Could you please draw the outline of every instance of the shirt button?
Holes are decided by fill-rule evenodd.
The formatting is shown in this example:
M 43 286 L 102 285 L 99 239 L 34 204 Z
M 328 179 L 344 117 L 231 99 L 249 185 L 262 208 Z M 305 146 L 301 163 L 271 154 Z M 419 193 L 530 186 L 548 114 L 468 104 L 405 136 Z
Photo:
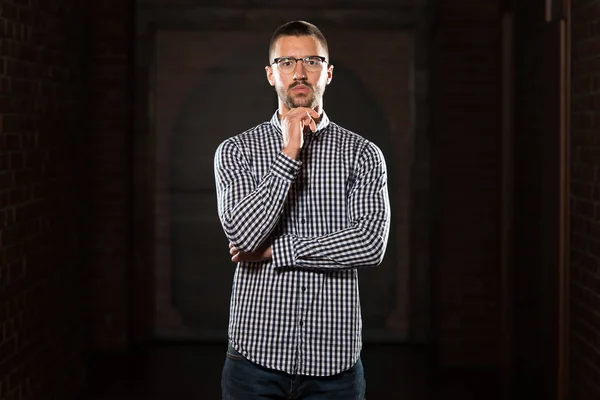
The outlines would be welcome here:
M 306 291 L 306 287 L 302 287 L 302 291 L 305 292 Z

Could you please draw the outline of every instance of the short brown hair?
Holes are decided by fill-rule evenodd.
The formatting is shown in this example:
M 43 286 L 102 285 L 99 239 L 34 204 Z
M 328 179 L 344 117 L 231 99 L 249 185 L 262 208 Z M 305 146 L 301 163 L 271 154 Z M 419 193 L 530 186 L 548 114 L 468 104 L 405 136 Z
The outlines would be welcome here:
M 316 38 L 320 43 L 328 57 L 328 45 L 324 35 L 315 25 L 305 21 L 298 20 L 296 21 L 291 21 L 284 24 L 277 28 L 272 35 L 269 47 L 269 64 L 272 62 L 271 55 L 275 42 L 281 37 L 286 36 L 311 36 Z

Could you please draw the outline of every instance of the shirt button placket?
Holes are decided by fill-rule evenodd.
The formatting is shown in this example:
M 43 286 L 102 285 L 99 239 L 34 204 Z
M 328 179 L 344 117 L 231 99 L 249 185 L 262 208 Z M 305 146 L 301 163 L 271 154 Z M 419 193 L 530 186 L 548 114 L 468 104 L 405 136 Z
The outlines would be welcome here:
M 298 317 L 298 343 L 300 347 L 298 354 L 299 358 L 297 364 L 300 368 L 303 366 L 304 356 L 305 335 L 304 334 L 305 319 L 306 315 L 305 316 L 306 306 L 305 308 L 306 300 L 306 293 L 307 289 L 304 280 L 304 276 L 301 275 L 301 278 L 299 283 L 298 302 L 299 306 L 298 307 L 299 314 Z
M 310 203 L 310 199 L 308 190 L 310 173 L 310 166 L 307 162 L 310 156 L 310 142 L 312 137 L 309 135 L 307 142 L 305 144 L 305 150 L 302 154 L 304 166 L 303 173 L 301 179 L 302 188 L 300 201 L 298 202 L 300 207 L 299 223 L 299 230 L 302 236 L 309 236 L 308 228 L 307 223 L 308 217 L 307 219 L 308 204 Z

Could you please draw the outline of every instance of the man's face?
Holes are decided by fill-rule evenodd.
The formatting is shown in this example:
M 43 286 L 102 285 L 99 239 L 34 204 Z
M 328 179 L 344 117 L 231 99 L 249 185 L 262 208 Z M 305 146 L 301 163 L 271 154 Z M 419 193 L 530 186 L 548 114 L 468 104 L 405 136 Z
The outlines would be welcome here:
M 316 71 L 307 69 L 302 61 L 298 61 L 291 72 L 284 72 L 275 64 L 266 67 L 267 75 L 270 84 L 275 87 L 279 100 L 280 106 L 288 109 L 299 107 L 315 108 L 321 104 L 326 85 L 331 81 L 333 68 L 328 62 L 323 63 L 321 68 Z M 290 57 L 301 58 L 309 56 L 323 56 L 328 61 L 328 56 L 317 39 L 311 36 L 283 36 L 276 41 L 271 52 L 271 62 L 277 57 Z

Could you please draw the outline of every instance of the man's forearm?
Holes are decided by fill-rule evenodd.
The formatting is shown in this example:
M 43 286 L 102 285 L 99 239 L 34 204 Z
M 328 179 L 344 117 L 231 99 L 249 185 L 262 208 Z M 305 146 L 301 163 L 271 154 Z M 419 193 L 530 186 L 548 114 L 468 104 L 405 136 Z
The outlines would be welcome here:
M 372 223 L 370 227 L 358 225 L 326 235 L 311 238 L 292 235 L 284 235 L 275 239 L 273 245 L 273 263 L 276 268 L 281 266 L 324 269 L 340 269 L 374 267 L 380 264 L 385 253 L 389 231 L 389 217 L 382 212 L 381 219 L 375 228 Z
M 240 251 L 248 253 L 256 251 L 268 237 L 277 223 L 283 210 L 284 203 L 299 166 L 298 162 L 290 159 L 281 153 L 277 155 L 269 171 L 260 183 L 256 185 L 248 169 L 241 167 L 234 150 L 229 146 L 218 150 L 215 163 L 217 182 L 217 194 L 219 213 L 223 228 L 229 241 Z

